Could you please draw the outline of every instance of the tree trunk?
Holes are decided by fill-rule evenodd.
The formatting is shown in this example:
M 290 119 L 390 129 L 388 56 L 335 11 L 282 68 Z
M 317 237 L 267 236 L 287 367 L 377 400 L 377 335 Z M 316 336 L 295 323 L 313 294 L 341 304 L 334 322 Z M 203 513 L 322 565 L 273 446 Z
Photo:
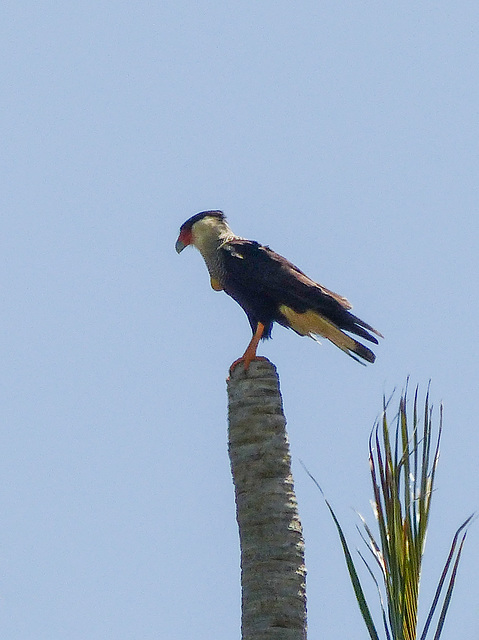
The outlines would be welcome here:
M 291 472 L 289 446 L 285 427 L 286 423 L 275 365 L 267 360 L 251 362 L 249 370 L 245 372 L 241 363 L 235 367 L 228 381 L 229 423 L 229 452 L 235 492 L 241 551 L 242 611 L 242 640 L 306 640 L 306 607 L 304 545 Z

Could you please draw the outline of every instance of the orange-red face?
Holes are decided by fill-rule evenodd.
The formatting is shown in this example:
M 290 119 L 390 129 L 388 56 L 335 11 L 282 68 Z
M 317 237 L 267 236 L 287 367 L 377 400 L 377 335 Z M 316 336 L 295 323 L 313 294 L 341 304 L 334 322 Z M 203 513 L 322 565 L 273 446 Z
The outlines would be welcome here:
M 193 236 L 193 228 L 195 224 L 206 219 L 211 218 L 222 221 L 223 221 L 226 226 L 225 217 L 222 211 L 216 210 L 209 211 L 203 211 L 189 218 L 180 228 L 180 232 L 176 244 L 176 251 L 179 253 L 188 245 L 194 244 L 195 239 Z
M 192 235 L 192 231 L 191 227 L 181 227 L 179 235 L 175 247 L 178 254 L 187 246 L 191 244 L 193 240 Z

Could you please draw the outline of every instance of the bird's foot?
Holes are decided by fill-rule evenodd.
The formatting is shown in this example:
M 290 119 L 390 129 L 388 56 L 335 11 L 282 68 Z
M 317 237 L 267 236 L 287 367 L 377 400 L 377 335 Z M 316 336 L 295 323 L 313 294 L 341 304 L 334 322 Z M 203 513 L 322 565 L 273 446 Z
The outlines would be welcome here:
M 246 354 L 234 361 L 231 365 L 229 369 L 230 376 L 238 364 L 243 363 L 244 367 L 244 371 L 248 371 L 250 365 L 252 361 L 256 361 L 261 360 L 265 361 L 269 360 L 265 357 L 261 356 L 247 357 Z

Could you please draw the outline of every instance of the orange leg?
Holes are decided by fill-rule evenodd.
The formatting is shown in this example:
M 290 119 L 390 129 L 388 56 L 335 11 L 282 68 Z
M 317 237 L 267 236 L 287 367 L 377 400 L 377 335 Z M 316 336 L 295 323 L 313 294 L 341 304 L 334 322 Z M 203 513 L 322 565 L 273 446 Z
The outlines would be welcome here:
M 265 359 L 256 355 L 258 344 L 262 337 L 264 332 L 265 327 L 262 323 L 258 322 L 256 330 L 247 348 L 242 357 L 238 359 L 233 362 L 230 368 L 230 374 L 236 366 L 236 365 L 243 361 L 244 364 L 244 370 L 247 371 L 251 362 L 258 359 Z

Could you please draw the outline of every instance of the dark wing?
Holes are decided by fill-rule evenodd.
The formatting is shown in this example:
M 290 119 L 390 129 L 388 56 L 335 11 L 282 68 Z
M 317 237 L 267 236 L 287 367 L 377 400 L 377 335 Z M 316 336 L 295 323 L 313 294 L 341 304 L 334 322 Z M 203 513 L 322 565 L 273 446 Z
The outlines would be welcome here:
M 256 322 L 275 321 L 286 326 L 292 325 L 279 310 L 282 305 L 302 314 L 312 311 L 330 321 L 340 329 L 353 333 L 375 343 L 379 342 L 369 331 L 380 335 L 375 329 L 349 312 L 351 306 L 347 299 L 329 290 L 311 279 L 292 263 L 269 248 L 253 241 L 239 239 L 223 243 L 220 249 L 226 273 L 224 285 L 225 291 L 236 300 L 245 309 L 253 329 Z

